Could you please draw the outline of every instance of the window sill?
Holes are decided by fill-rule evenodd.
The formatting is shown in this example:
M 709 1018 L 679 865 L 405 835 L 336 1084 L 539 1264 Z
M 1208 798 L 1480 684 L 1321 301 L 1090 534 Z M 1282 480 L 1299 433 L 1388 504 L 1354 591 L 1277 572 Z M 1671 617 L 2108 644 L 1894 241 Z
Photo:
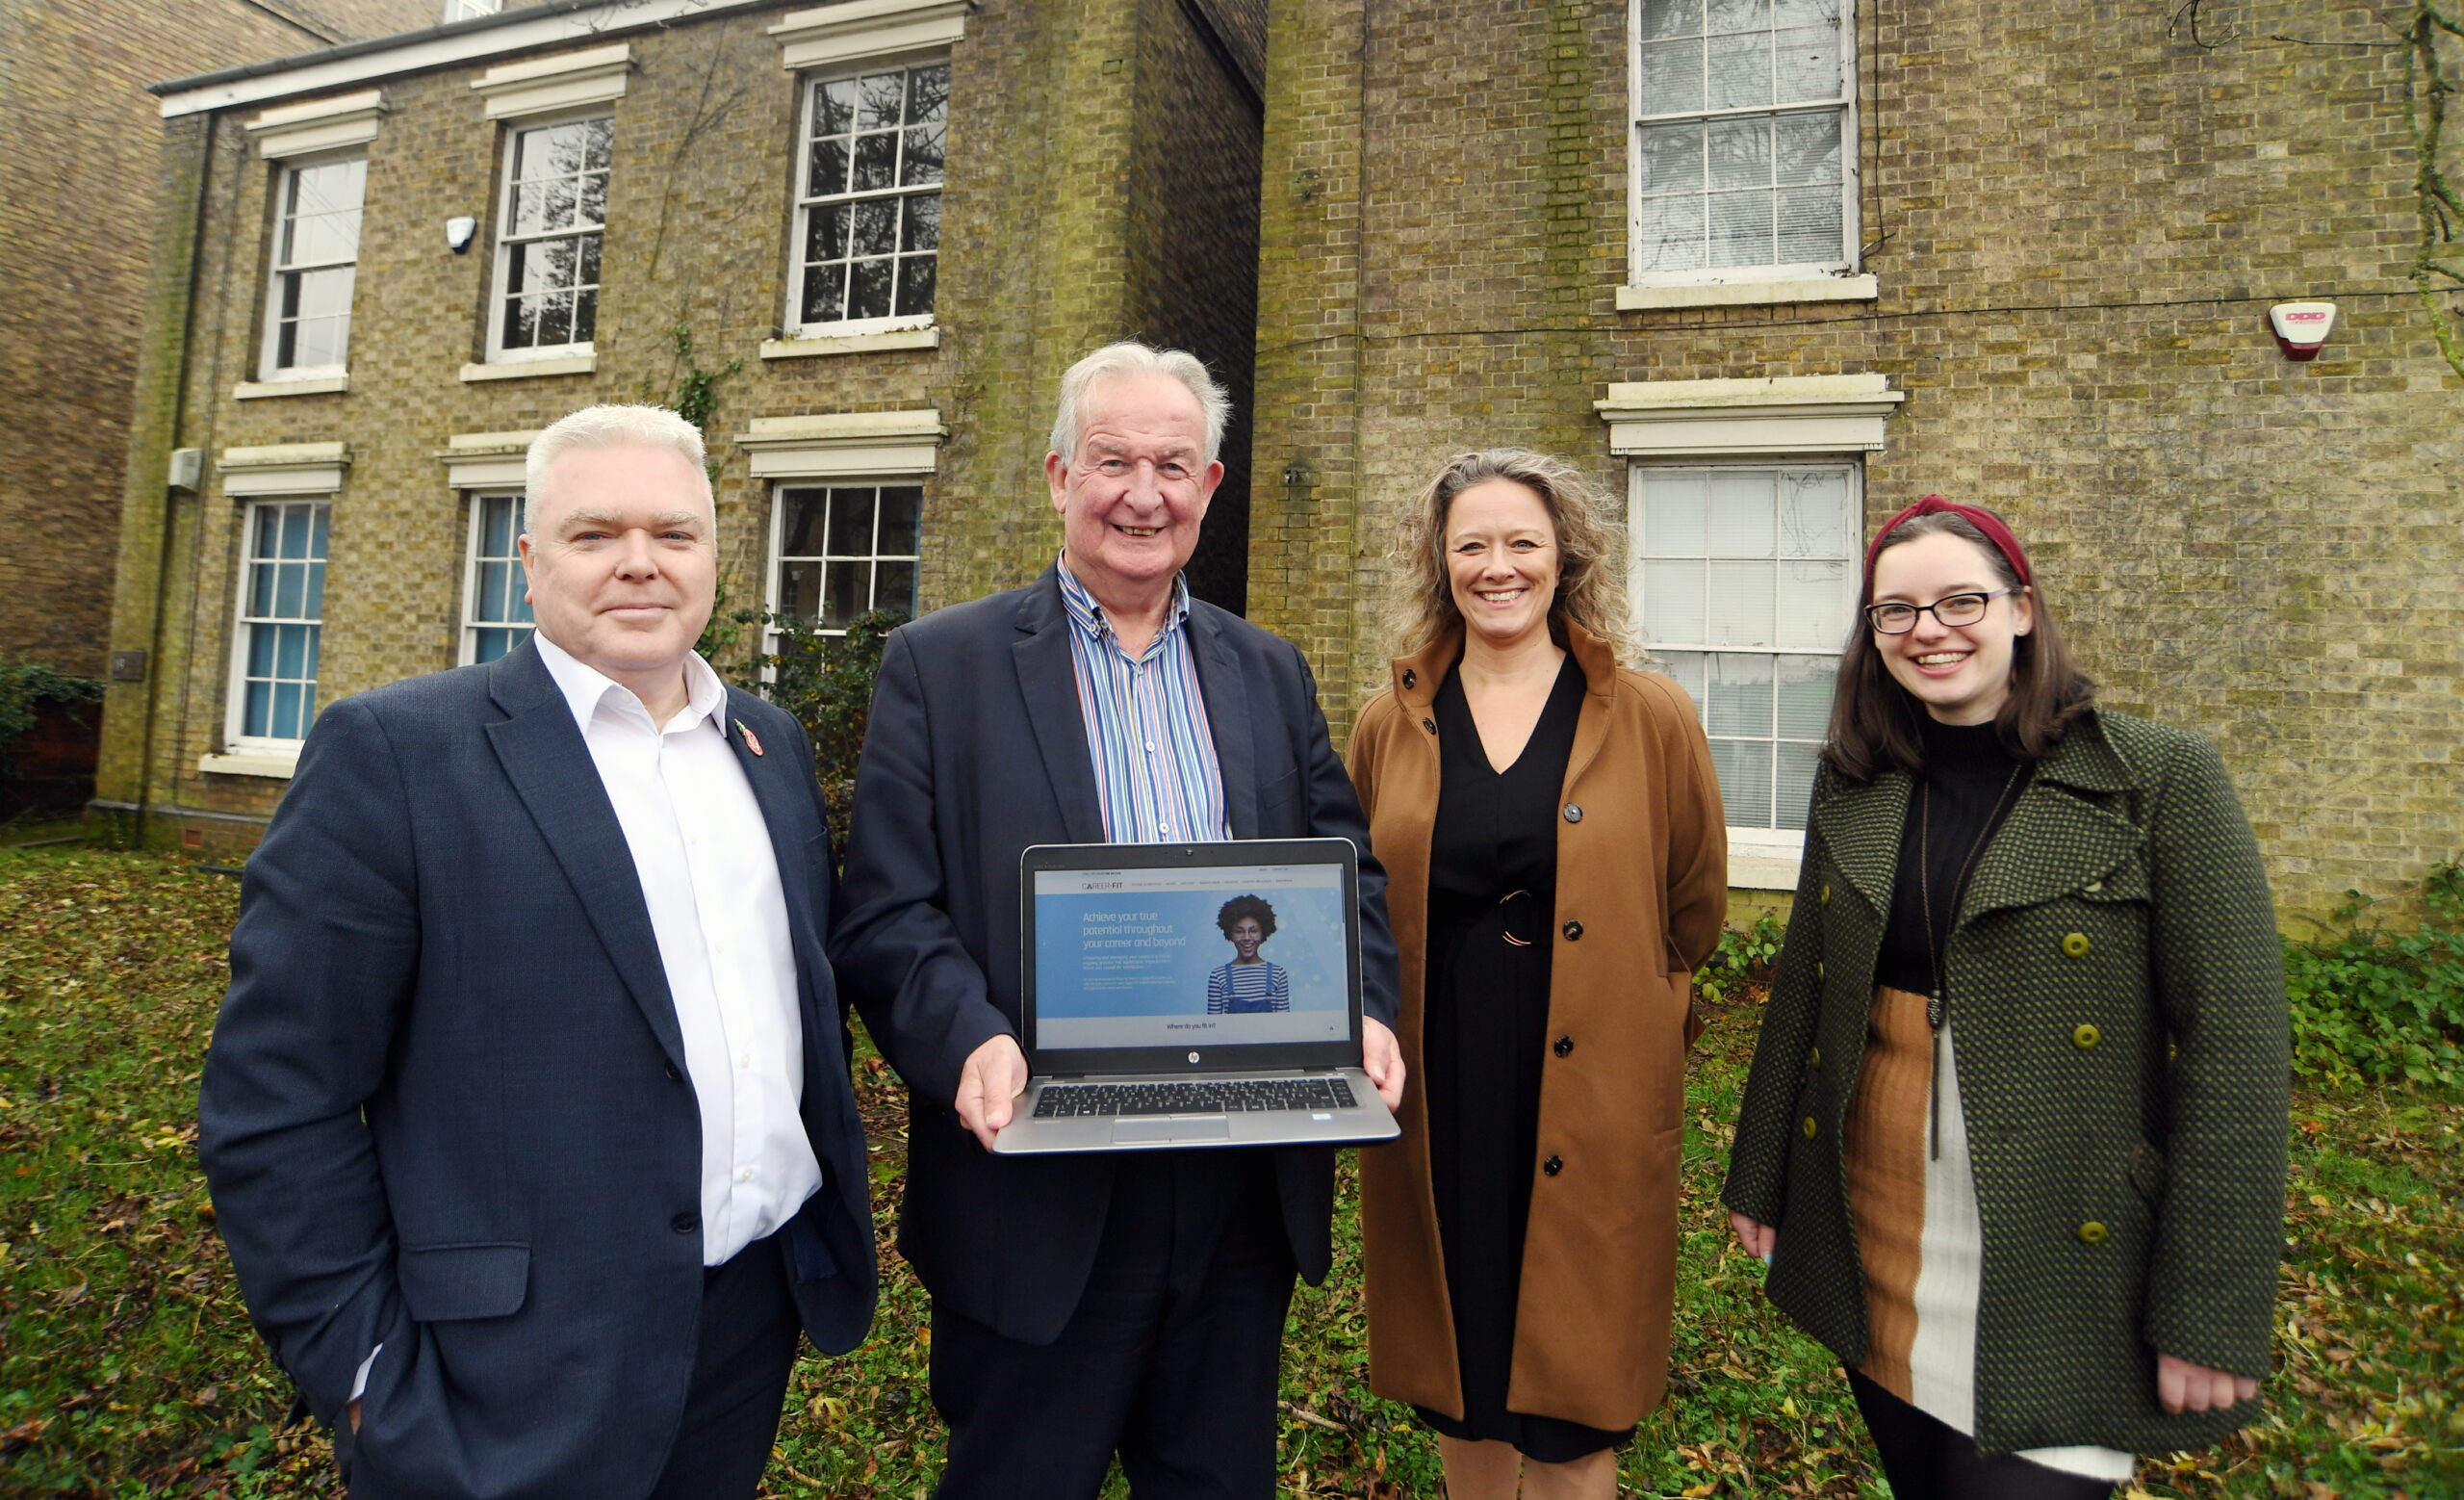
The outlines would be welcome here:
M 1697 307 L 1774 305 L 1824 301 L 1875 300 L 1879 297 L 1878 278 L 1872 274 L 1771 280 L 1680 284 L 1622 285 L 1616 288 L 1616 306 L 1619 311 Z
M 348 376 L 346 373 L 309 377 L 239 382 L 233 389 L 234 400 L 245 401 L 269 398 L 346 393 L 348 387 Z
M 940 342 L 940 328 L 935 326 L 875 333 L 827 336 L 802 336 L 762 341 L 758 356 L 765 360 L 773 360 L 839 355 L 878 351 L 937 348 Z
M 460 367 L 459 377 L 463 382 L 472 382 L 590 374 L 596 372 L 597 360 L 594 352 L 578 355 L 464 364 Z
M 294 776 L 296 763 L 296 749 L 287 754 L 270 751 L 243 751 L 225 754 L 207 754 L 198 759 L 197 767 L 201 773 L 244 776 L 288 780 Z
M 1795 890 L 1800 874 L 1804 837 L 1803 832 L 1761 828 L 1729 828 L 1729 885 L 1730 889 L 1787 893 Z

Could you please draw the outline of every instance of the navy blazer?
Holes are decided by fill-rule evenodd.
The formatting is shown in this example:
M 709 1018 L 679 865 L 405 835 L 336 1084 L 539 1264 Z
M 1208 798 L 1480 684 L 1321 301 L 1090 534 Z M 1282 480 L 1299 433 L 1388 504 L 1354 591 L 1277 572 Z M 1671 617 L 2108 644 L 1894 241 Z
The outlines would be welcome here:
M 338 1420 L 359 1364 L 379 1342 L 356 1436 L 339 1428 L 336 1446 L 355 1496 L 615 1497 L 646 1492 L 676 1433 L 693 1362 L 702 1282 L 700 1118 L 676 1015 L 629 850 L 567 702 L 529 643 L 495 662 L 401 682 L 327 707 L 315 723 L 287 795 L 246 868 L 227 992 L 202 1078 L 197 1147 L 251 1318 L 320 1418 Z M 772 834 L 792 935 L 805 1049 L 802 1113 L 825 1183 L 778 1237 L 806 1331 L 824 1351 L 850 1349 L 868 1328 L 876 1287 L 866 1170 L 823 940 L 835 897 L 830 847 L 806 737 L 784 712 L 732 688 L 728 733 Z M 768 742 L 754 756 L 737 722 Z
M 1105 827 L 1075 682 L 1068 625 L 1054 568 L 1032 585 L 940 610 L 893 632 L 885 646 L 853 812 L 845 907 L 833 938 L 833 958 L 870 1033 L 910 1087 L 910 1154 L 898 1246 L 936 1298 L 1009 1337 L 1041 1345 L 1057 1338 L 1081 1298 L 1103 1227 L 1116 1158 L 1109 1153 L 993 1157 L 960 1125 L 953 1103 L 965 1059 L 993 1035 L 1020 1033 L 1019 853 L 1030 844 L 1106 841 Z M 1391 1026 L 1396 1014 L 1396 952 L 1385 914 L 1383 870 L 1370 854 L 1367 821 L 1328 735 L 1312 674 L 1296 648 L 1219 608 L 1193 600 L 1187 625 L 1221 773 L 1227 819 L 1235 838 L 1348 837 L 1360 851 L 1360 924 L 1366 1013 Z M 1320 1146 L 1273 1153 L 1284 1224 L 1298 1269 L 1314 1284 L 1328 1269 L 1334 1151 Z

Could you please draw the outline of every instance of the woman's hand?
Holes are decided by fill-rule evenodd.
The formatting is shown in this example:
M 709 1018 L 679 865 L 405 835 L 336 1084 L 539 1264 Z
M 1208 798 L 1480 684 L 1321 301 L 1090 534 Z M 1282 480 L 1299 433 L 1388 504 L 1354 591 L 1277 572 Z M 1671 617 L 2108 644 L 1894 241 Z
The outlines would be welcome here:
M 1769 1262 L 1776 1251 L 1777 1231 L 1775 1227 L 1762 1224 L 1733 1210 L 1728 1217 L 1739 1243 L 1748 1254 Z
M 1390 1112 L 1400 1107 L 1405 1073 L 1398 1040 L 1387 1026 L 1373 1018 L 1364 1018 L 1363 1032 L 1364 1056 L 1363 1071 Z
M 2256 1380 L 2203 1366 L 2159 1352 L 2157 1371 L 2157 1393 L 2160 1404 L 2169 1414 L 2220 1410 L 2254 1397 L 2258 1391 Z

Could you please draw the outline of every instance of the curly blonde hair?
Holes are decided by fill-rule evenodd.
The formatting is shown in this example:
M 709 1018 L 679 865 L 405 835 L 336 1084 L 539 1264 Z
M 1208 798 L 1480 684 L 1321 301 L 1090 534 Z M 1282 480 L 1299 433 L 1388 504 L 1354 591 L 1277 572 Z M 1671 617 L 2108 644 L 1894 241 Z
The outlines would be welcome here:
M 1632 631 L 1622 565 L 1623 527 L 1603 514 L 1599 500 L 1575 468 L 1564 460 L 1525 448 L 1499 448 L 1462 453 L 1450 458 L 1410 505 L 1399 529 L 1392 551 L 1391 632 L 1402 655 L 1412 654 L 1463 626 L 1463 617 L 1453 599 L 1445 552 L 1446 526 L 1453 500 L 1467 488 L 1494 479 L 1511 480 L 1533 491 L 1553 517 L 1560 557 L 1560 573 L 1551 609 L 1552 624 L 1570 618 L 1610 645 L 1620 663 L 1641 664 L 1649 656 Z

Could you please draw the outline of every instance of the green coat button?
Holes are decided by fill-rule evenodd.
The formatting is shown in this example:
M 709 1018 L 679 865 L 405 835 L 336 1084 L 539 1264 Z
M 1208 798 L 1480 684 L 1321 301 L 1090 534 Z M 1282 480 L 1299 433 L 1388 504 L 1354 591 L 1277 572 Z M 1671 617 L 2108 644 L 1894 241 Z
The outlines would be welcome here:
M 2075 959 L 2086 956 L 2091 951 L 2091 942 L 2084 933 L 2072 932 L 2062 938 L 2061 946 L 2065 954 Z
M 1818 903 L 1827 905 L 1831 897 L 1831 888 L 1826 884 L 1820 888 L 1818 894 Z
M 2108 1231 L 2102 1222 L 2089 1221 L 2080 1225 L 2077 1230 L 2077 1236 L 2081 1242 L 2092 1246 L 2103 1243 L 2107 1239 Z
M 1818 1132 L 1818 1125 L 1814 1117 L 1809 1116 L 1804 1118 L 1801 1125 L 1801 1131 L 1804 1137 L 1810 1140 L 1815 1138 Z
M 1816 964 L 1816 971 L 1818 981 L 1824 979 L 1826 971 L 1823 962 L 1818 960 Z
M 1822 1056 L 1819 1047 L 1810 1049 L 1809 1060 L 1811 1068 L 1818 1071 L 1822 1065 Z
M 2092 1023 L 2082 1023 L 2074 1028 L 2071 1039 L 2077 1047 L 2084 1050 L 2093 1048 L 2101 1039 L 2099 1029 Z
M 2100 892 L 2103 888 L 2101 880 L 2089 882 L 2082 889 L 2084 893 L 2092 894 Z

